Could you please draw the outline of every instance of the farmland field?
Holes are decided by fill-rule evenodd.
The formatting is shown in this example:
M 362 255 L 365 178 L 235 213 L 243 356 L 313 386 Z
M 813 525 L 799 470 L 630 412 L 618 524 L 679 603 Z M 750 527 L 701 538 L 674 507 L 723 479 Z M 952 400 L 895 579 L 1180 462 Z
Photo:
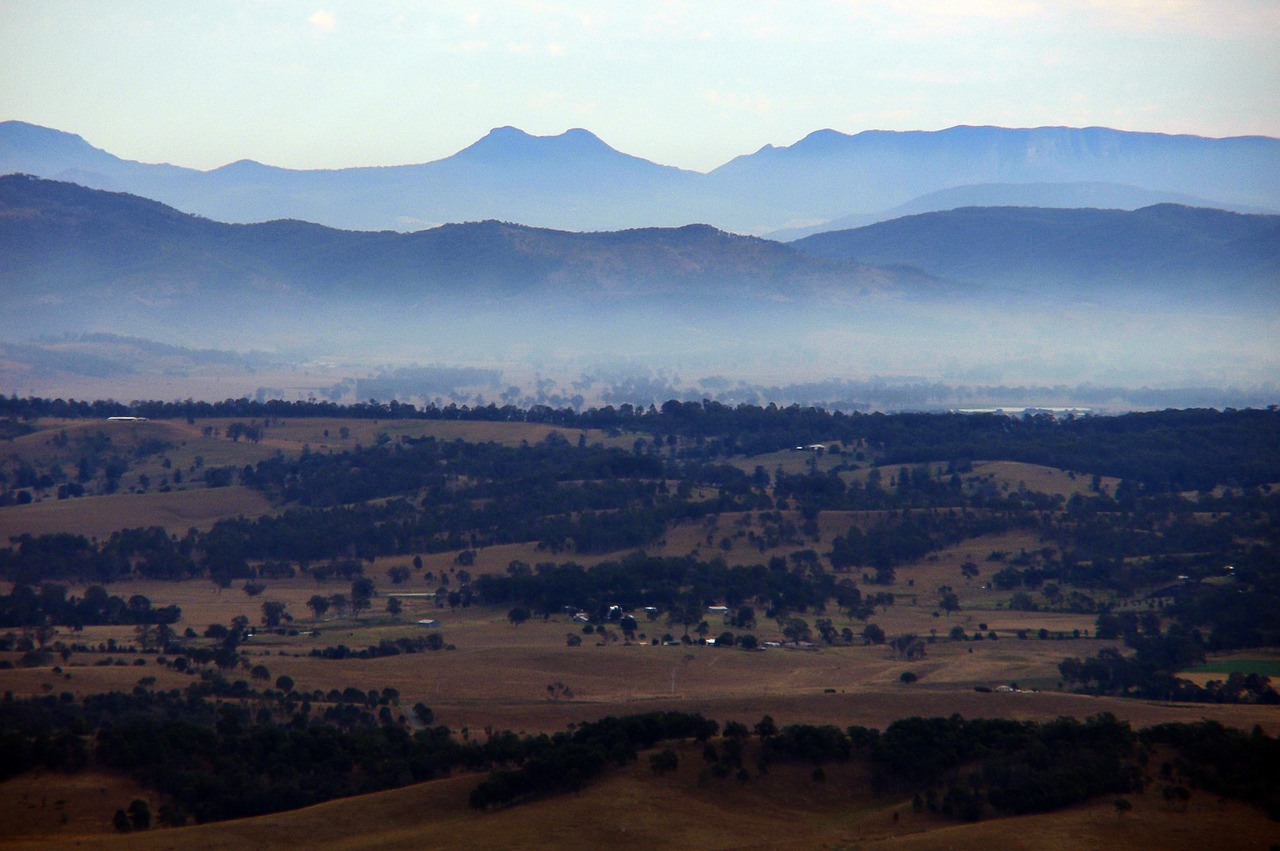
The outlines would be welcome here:
M 148 576 L 145 550 L 102 563 L 112 576 L 56 575 L 68 600 L 87 599 L 99 584 L 124 605 L 178 613 L 164 628 L 127 621 L 11 630 L 0 653 L 0 690 L 16 700 L 82 702 L 110 692 L 159 695 L 213 686 L 274 724 L 273 684 L 327 713 L 355 695 L 381 695 L 382 722 L 413 732 L 441 724 L 460 742 L 481 742 L 500 730 L 530 736 L 568 733 L 596 719 L 672 711 L 751 726 L 767 715 L 784 724 L 885 729 L 906 717 L 1002 718 L 1041 723 L 1106 715 L 1139 728 L 1211 720 L 1233 729 L 1280 735 L 1280 713 L 1262 697 L 1208 702 L 1153 697 L 1070 680 L 1063 660 L 1123 658 L 1146 638 L 1176 635 L 1176 599 L 1187 589 L 1232 589 L 1240 548 L 1215 557 L 1158 547 L 1086 558 L 1077 530 L 1122 514 L 1072 515 L 1092 500 L 1108 509 L 1122 479 L 1019 461 L 976 461 L 951 482 L 946 461 L 879 467 L 844 452 L 783 451 L 730 458 L 738 474 L 682 467 L 677 453 L 697 447 L 684 437 L 644 455 L 634 434 L 526 423 L 322 418 L 240 420 L 253 439 L 233 433 L 231 420 L 196 419 L 130 423 L 36 422 L 36 431 L 8 442 L 7 469 L 53 483 L 26 488 L 32 499 L 0 505 L 0 536 L 83 536 L 85 559 L 109 546 L 166 547 L 182 567 L 174 577 Z M 728 786 L 708 786 L 692 743 L 684 742 L 679 772 L 658 778 L 639 759 L 578 793 L 485 814 L 468 810 L 465 800 L 483 771 L 231 823 L 131 834 L 132 847 L 308 844 L 313 847 L 527 847 L 537 820 L 589 825 L 590 845 L 609 835 L 661 846 L 796 847 L 835 842 L 877 847 L 978 847 L 1006 824 L 1004 817 L 970 826 L 871 790 L 865 761 L 829 767 L 820 786 L 799 766 L 783 765 Z M 685 503 L 640 547 L 582 547 L 586 526 L 639 508 L 574 506 L 553 518 L 570 536 L 504 540 L 502 524 L 415 546 L 355 541 L 319 558 L 219 554 L 230 540 L 249 554 L 258 518 L 277 519 L 283 529 L 322 510 L 400 523 L 405 511 L 484 518 L 537 489 L 614 496 L 570 463 L 577 452 L 591 458 L 603 481 L 630 482 L 642 505 Z M 0 782 L 0 839 L 15 843 L 84 837 L 109 846 L 112 813 L 135 798 L 167 806 L 164 791 L 97 768 L 70 776 L 41 768 Z M 1248 838 L 1266 835 L 1266 816 L 1245 804 L 1196 795 L 1170 819 L 1169 802 L 1137 793 L 1123 814 L 1108 799 L 1022 820 L 1045 840 L 1034 847 L 1079 847 L 1080 836 L 1126 848 L 1158 835 L 1162 847 L 1192 847 L 1233 818 Z M 536 589 L 561 574 L 577 582 L 618 570 L 621 563 L 642 571 L 789 583 L 793 596 L 824 587 L 818 598 L 781 603 L 781 590 L 694 592 L 694 612 L 665 586 L 577 592 L 550 606 Z M 288 498 L 311 468 L 346 488 L 385 452 L 412 462 L 419 445 L 442 455 L 408 494 L 366 485 L 361 505 L 320 507 Z M 1280 676 L 1275 650 L 1248 646 L 1211 653 L 1178 672 L 1189 684 L 1210 689 L 1233 673 Z M 464 471 L 430 484 L 434 469 L 468 464 L 485 471 L 545 457 L 562 467 L 513 476 L 510 490 L 487 490 L 480 472 Z M 63 497 L 57 476 L 89 457 L 84 495 Z M 890 557 L 853 550 L 906 539 L 916 548 Z M 1180 522 L 1192 529 L 1223 523 L 1219 513 L 1196 511 Z M 579 847 L 570 827 L 537 834 L 558 847 Z M 663 826 L 662 812 L 678 804 L 702 816 Z M 157 539 L 112 535 L 134 526 L 163 529 Z M 127 458 L 113 488 L 103 484 L 113 458 Z M 659 606 L 611 605 L 650 594 Z M 230 633 L 234 656 L 214 662 Z M 34 569 L 13 553 L 7 570 Z M 0 592 L 16 594 L 24 582 L 7 579 Z
M 25 533 L 35 535 L 67 533 L 106 538 L 114 531 L 135 526 L 159 526 L 174 534 L 181 534 L 191 528 L 208 529 L 218 520 L 242 516 L 259 516 L 271 511 L 271 505 L 260 494 L 238 486 L 223 488 L 203 488 L 165 493 L 115 494 L 68 500 L 46 501 L 0 509 L 0 536 L 6 539 Z

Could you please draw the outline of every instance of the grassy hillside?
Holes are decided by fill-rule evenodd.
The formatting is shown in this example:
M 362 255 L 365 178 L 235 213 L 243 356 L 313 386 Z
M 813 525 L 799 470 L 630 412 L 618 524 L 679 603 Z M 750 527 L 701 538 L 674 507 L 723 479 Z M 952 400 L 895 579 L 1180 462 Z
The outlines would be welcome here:
M 962 848 L 1073 849 L 1091 847 L 1146 849 L 1250 848 L 1263 846 L 1274 833 L 1274 823 L 1246 806 L 1196 794 L 1184 809 L 1168 805 L 1156 791 L 1126 797 L 1133 809 L 1119 814 L 1110 799 L 1051 814 L 997 819 L 966 825 L 928 813 L 914 813 L 910 801 L 871 796 L 864 765 L 827 766 L 823 783 L 814 782 L 807 766 L 780 766 L 747 782 L 699 780 L 700 748 L 681 747 L 679 769 L 658 777 L 642 762 L 614 774 L 582 793 L 481 814 L 467 808 L 466 799 L 474 778 L 459 777 L 321 805 L 289 813 L 212 825 L 120 835 L 62 830 L 43 832 L 34 824 L 25 841 L 12 833 L 9 845 L 17 848 L 89 842 L 100 848 L 317 848 L 338 851 L 368 848 L 598 848 L 602 843 L 621 842 L 645 847 L 739 849 L 842 847 L 929 849 Z M 70 797 L 63 808 L 72 811 L 79 802 Z

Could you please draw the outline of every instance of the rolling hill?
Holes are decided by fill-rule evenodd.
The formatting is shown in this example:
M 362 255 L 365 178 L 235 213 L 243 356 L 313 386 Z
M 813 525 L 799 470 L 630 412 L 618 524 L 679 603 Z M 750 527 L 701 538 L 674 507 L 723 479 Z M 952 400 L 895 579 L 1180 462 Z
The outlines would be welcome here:
M 1178 193 L 1144 189 L 1112 183 L 1084 182 L 1079 183 L 995 183 L 965 185 L 933 191 L 893 208 L 874 213 L 864 213 L 845 216 L 808 227 L 787 229 L 767 234 L 767 238 L 788 242 L 820 233 L 853 229 L 907 216 L 970 207 L 1037 207 L 1071 209 L 1090 208 L 1114 210 L 1133 210 L 1158 204 L 1175 204 L 1192 207 L 1229 209 L 1236 212 L 1263 213 L 1267 211 L 1219 203 Z
M 812 257 L 780 243 L 729 234 L 704 225 L 589 233 L 555 231 L 491 221 L 448 225 L 414 233 L 343 231 L 292 220 L 235 226 L 185 214 L 152 200 L 24 176 L 0 177 L 0 277 L 10 326 L 59 327 L 60 319 L 131 308 L 154 314 L 176 315 L 242 309 L 268 314 L 352 304 L 401 310 L 416 305 L 459 303 L 477 306 L 515 300 L 570 304 L 715 303 L 723 299 L 774 303 L 805 299 L 842 300 L 871 292 L 928 290 L 937 283 L 917 273 L 899 273 Z
M 1251 215 L 1163 204 L 1132 211 L 1084 209 L 1077 210 L 1004 207 L 959 209 L 905 217 L 860 228 L 812 235 L 791 244 L 814 257 L 895 267 L 908 266 L 946 279 L 981 282 L 1029 292 L 1068 291 L 1093 297 L 1109 293 L 1151 297 L 1260 299 L 1272 305 L 1280 294 L 1280 215 Z

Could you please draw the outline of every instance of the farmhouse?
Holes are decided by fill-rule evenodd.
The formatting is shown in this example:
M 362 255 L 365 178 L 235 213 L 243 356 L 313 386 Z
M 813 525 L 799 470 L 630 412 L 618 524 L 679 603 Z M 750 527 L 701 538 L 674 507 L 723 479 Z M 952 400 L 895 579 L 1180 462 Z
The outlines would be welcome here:
M 417 621 L 418 626 L 430 628 L 437 628 L 440 626 L 440 622 L 435 619 L 422 619 Z

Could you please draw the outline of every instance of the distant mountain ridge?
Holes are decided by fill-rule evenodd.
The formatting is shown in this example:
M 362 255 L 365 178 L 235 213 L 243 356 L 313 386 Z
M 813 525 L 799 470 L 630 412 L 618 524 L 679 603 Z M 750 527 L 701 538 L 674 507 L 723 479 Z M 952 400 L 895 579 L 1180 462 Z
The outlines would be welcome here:
M 966 208 L 908 216 L 855 229 L 816 234 L 789 244 L 814 257 L 894 267 L 908 266 L 945 279 L 976 282 L 1029 292 L 1067 288 L 1084 296 L 1122 289 L 1170 296 L 1227 293 L 1274 303 L 1280 298 L 1280 215 L 1250 215 L 1161 203 L 1133 211 L 1002 207 Z
M 1081 183 L 992 183 L 957 186 L 928 193 L 896 207 L 874 213 L 845 216 L 808 227 L 787 229 L 766 234 L 767 238 L 789 242 L 819 233 L 853 229 L 921 213 L 946 211 L 969 207 L 1039 207 L 1043 208 L 1133 210 L 1160 204 L 1174 204 L 1190 207 L 1228 209 L 1235 212 L 1266 214 L 1266 210 L 1237 205 L 1226 207 L 1213 201 L 1180 193 L 1145 189 L 1112 183 L 1085 182 Z
M 831 130 L 816 131 L 788 147 L 767 146 L 704 174 L 662 165 L 615 150 L 585 129 L 540 138 L 511 127 L 498 128 L 450 157 L 423 164 L 307 171 L 284 169 L 245 160 L 207 171 L 122 160 L 71 134 L 14 121 L 0 123 L 0 173 L 19 172 L 152 198 L 181 210 L 221 221 L 242 223 L 291 218 L 347 229 L 411 231 L 451 222 L 496 219 L 538 227 L 583 231 L 676 226 L 698 221 L 743 234 L 812 227 L 847 217 L 857 224 L 931 194 L 990 184 L 1017 185 L 1021 205 L 1059 206 L 1073 195 L 1066 185 L 1109 184 L 1128 188 L 1124 207 L 1169 200 L 1245 211 L 1280 210 L 1280 140 L 1267 137 L 1203 138 L 1091 128 L 1050 127 L 1022 129 L 959 126 L 939 131 L 868 131 L 851 135 Z M 958 206 L 975 202 L 972 196 L 957 198 Z

